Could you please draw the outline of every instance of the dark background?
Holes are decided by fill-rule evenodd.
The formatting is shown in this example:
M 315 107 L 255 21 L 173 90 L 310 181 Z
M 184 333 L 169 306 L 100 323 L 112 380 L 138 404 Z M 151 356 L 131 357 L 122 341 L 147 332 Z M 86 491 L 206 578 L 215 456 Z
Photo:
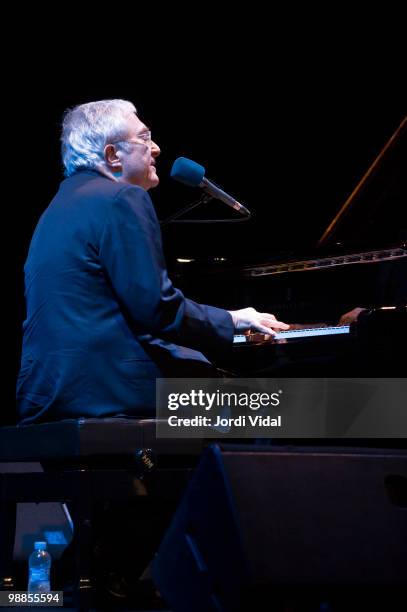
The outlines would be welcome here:
M 242 259 L 269 258 L 313 244 L 401 121 L 407 110 L 403 70 L 399 69 L 402 52 L 397 39 L 384 46 L 380 27 L 372 32 L 368 42 L 361 43 L 358 29 L 334 35 L 330 26 L 320 30 L 318 37 L 297 39 L 286 20 L 284 26 L 290 36 L 274 41 L 279 28 L 275 21 L 267 29 L 260 14 L 245 29 L 206 29 L 204 36 L 192 27 L 181 40 L 176 32 L 160 47 L 153 30 L 148 44 L 119 31 L 98 47 L 87 47 L 84 30 L 78 22 L 76 47 L 57 33 L 43 45 L 33 41 L 15 71 L 16 89 L 8 103 L 19 119 L 16 143 L 24 162 L 17 168 L 12 201 L 6 208 L 12 212 L 15 273 L 12 284 L 15 308 L 7 327 L 13 330 L 11 356 L 7 370 L 6 413 L 12 413 L 15 371 L 18 366 L 22 321 L 24 317 L 22 270 L 31 235 L 40 215 L 53 196 L 62 177 L 59 150 L 59 135 L 62 113 L 67 107 L 97 99 L 122 98 L 132 101 L 163 151 L 157 168 L 162 182 L 151 194 L 161 219 L 198 197 L 195 191 L 175 183 L 168 177 L 174 158 L 183 155 L 205 165 L 209 177 L 247 206 L 254 215 L 249 223 L 211 226 L 174 225 L 162 230 L 169 266 L 176 256 L 237 256 Z M 199 211 L 233 218 L 234 213 L 218 202 Z M 120 43 L 127 38 L 125 49 Z

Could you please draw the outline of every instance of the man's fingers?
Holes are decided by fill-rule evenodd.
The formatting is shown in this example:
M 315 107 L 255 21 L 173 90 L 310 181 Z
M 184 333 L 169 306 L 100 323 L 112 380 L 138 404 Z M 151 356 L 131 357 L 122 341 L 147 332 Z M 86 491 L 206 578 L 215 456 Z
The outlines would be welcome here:
M 281 331 L 288 330 L 290 326 L 282 322 L 278 321 L 274 315 L 270 313 L 261 313 L 257 311 L 252 307 L 247 308 L 235 311 L 229 311 L 232 317 L 235 329 L 238 330 L 253 330 L 274 336 L 276 331 Z
M 282 322 L 278 321 L 274 318 L 274 319 L 267 318 L 263 318 L 260 320 L 260 324 L 266 326 L 273 328 L 271 329 L 282 330 L 287 330 L 291 327 L 289 325 Z
M 264 325 L 273 329 L 281 330 L 285 330 L 289 329 L 290 326 L 282 322 L 278 321 L 274 315 L 270 313 L 258 313 L 260 318 L 259 319 L 260 324 Z
M 267 313 L 259 313 L 261 317 L 262 317 L 266 319 L 276 320 L 276 318 L 273 314 Z
M 265 326 L 259 325 L 255 327 L 256 331 L 263 333 L 267 335 L 273 336 L 277 333 L 273 329 Z
M 262 321 L 257 324 L 253 325 L 256 330 L 266 334 L 275 335 L 275 333 L 289 329 L 289 325 L 283 323 L 278 321 L 275 321 L 270 324 L 269 322 Z

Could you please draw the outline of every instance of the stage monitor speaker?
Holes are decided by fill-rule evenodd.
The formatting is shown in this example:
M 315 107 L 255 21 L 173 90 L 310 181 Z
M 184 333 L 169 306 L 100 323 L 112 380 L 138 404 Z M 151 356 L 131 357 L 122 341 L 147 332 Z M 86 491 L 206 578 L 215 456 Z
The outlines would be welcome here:
M 372 593 L 378 587 L 394 592 L 407 586 L 407 452 L 403 450 L 336 448 L 313 448 L 213 445 L 206 449 L 154 560 L 152 572 L 156 586 L 174 612 L 228 612 L 232 610 L 247 609 L 248 593 L 265 592 L 271 599 L 277 593 L 316 589 L 314 593 L 350 587 L 365 589 Z
M 73 524 L 67 505 L 55 502 L 46 502 L 42 503 L 17 503 L 16 527 L 13 558 L 17 561 L 27 561 L 29 556 L 34 549 L 34 541 L 46 540 L 48 550 L 54 560 L 59 559 L 73 538 Z M 15 463 L 0 463 L 0 473 L 19 473 L 42 472 L 41 464 L 37 462 L 17 462 Z

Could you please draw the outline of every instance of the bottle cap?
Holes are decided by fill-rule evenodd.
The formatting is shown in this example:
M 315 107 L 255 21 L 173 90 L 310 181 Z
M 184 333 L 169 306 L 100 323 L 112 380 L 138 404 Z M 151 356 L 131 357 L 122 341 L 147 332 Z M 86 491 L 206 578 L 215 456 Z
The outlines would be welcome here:
M 47 544 L 45 541 L 38 541 L 34 543 L 34 549 L 37 550 L 46 550 Z

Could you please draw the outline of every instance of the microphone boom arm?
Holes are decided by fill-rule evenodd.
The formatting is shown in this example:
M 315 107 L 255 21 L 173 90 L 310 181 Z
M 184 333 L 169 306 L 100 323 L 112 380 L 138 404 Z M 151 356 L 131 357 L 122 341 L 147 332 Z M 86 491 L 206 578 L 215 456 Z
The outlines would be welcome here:
M 178 219 L 178 218 L 191 210 L 200 205 L 208 202 L 213 199 L 213 197 L 205 193 L 200 197 L 200 199 L 186 206 L 180 210 L 160 222 L 160 225 L 163 226 Z

